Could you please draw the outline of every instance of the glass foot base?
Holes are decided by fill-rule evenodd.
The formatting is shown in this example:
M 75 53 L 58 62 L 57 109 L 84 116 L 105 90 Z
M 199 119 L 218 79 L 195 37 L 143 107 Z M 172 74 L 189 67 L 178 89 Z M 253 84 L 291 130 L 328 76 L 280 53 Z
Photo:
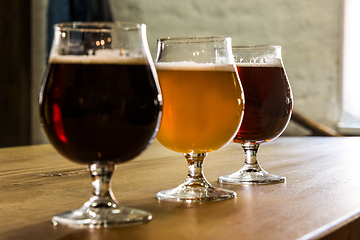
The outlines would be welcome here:
M 183 184 L 173 189 L 170 189 L 159 192 L 155 195 L 158 200 L 172 201 L 175 202 L 196 202 L 215 201 L 219 201 L 232 199 L 236 197 L 236 192 L 228 190 L 217 188 L 211 186 L 191 186 Z
M 152 219 L 152 215 L 145 211 L 130 208 L 122 206 L 119 206 L 115 203 L 107 205 L 98 205 L 94 207 L 85 203 L 84 206 L 76 210 L 71 211 L 63 213 L 53 217 L 52 221 L 55 226 L 59 225 L 66 226 L 74 228 L 93 228 L 97 229 L 102 228 L 119 227 L 123 227 L 137 225 L 150 221 Z
M 222 184 L 272 184 L 284 182 L 286 178 L 282 176 L 273 174 L 270 174 L 263 170 L 258 171 L 246 170 L 242 170 L 242 169 L 237 172 L 228 175 L 222 176 L 218 178 L 218 182 Z

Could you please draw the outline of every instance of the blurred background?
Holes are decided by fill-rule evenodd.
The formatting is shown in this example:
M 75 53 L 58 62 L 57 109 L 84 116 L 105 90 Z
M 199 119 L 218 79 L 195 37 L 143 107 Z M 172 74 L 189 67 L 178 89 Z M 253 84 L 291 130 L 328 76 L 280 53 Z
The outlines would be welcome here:
M 348 128 L 344 116 L 353 119 L 354 114 L 348 112 L 344 114 L 344 97 L 345 80 L 343 76 L 344 51 L 346 14 L 344 12 L 350 0 L 303 0 L 299 1 L 277 0 L 151 0 L 108 0 L 112 21 L 123 21 L 139 22 L 147 24 L 148 41 L 151 53 L 155 58 L 157 38 L 187 36 L 226 36 L 232 38 L 233 45 L 253 45 L 264 44 L 281 45 L 284 65 L 293 90 L 295 110 L 317 122 L 347 135 L 358 135 L 356 128 Z M 51 18 L 58 14 L 60 18 L 65 15 L 58 6 L 49 10 L 53 0 L 11 1 L 0 0 L 1 35 L 0 94 L 0 147 L 44 143 L 48 142 L 40 127 L 37 104 L 39 87 L 46 67 L 47 51 L 47 38 L 49 22 L 57 20 Z M 308 129 L 292 120 L 283 135 L 301 136 L 314 134 Z M 355 85 L 350 84 L 350 89 L 356 89 Z M 61 0 L 67 3 L 72 0 Z

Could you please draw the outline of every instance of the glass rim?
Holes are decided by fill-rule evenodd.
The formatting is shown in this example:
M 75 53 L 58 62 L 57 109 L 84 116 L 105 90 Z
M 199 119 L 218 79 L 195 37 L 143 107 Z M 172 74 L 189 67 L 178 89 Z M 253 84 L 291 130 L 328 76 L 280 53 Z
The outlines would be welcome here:
M 232 46 L 232 49 L 261 49 L 259 50 L 264 49 L 281 49 L 281 46 L 279 45 L 244 45 L 242 46 Z
M 76 21 L 72 22 L 66 22 L 58 23 L 53 26 L 54 30 L 68 31 L 81 32 L 103 32 L 124 31 L 136 31 L 141 29 L 142 28 L 146 27 L 146 25 L 142 23 L 128 22 L 100 22 L 102 21 L 95 22 L 91 22 Z M 91 26 L 94 27 L 98 27 L 96 28 L 91 28 Z M 105 27 L 110 27 L 108 28 L 103 28 Z
M 159 42 L 177 43 L 197 43 L 214 42 L 218 42 L 231 40 L 231 38 L 230 37 L 214 36 L 207 36 L 209 37 L 203 36 L 192 36 L 188 37 L 172 37 L 160 38 L 156 40 Z

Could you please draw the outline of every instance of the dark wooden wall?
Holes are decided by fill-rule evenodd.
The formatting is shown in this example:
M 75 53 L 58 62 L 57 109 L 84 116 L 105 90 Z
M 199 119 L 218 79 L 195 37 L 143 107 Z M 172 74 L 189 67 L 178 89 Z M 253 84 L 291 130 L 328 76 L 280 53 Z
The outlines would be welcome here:
M 31 0 L 0 0 L 0 147 L 23 145 L 30 144 L 30 116 L 31 110 L 30 102 L 31 70 L 31 4 Z

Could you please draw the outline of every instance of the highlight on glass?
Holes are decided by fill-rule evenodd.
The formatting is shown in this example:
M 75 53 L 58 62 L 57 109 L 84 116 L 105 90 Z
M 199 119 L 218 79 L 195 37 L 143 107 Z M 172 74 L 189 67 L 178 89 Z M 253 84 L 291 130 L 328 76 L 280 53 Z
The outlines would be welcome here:
M 146 37 L 146 28 L 144 24 L 117 22 L 113 23 L 99 22 L 95 23 L 83 22 L 63 23 L 55 25 L 54 41 L 49 58 L 49 63 L 41 87 L 39 95 L 39 104 L 41 124 L 50 142 L 61 155 L 72 161 L 86 165 L 91 175 L 93 188 L 92 196 L 81 208 L 54 216 L 52 220 L 54 225 L 62 225 L 78 228 L 105 228 L 140 224 L 151 220 L 152 216 L 149 212 L 125 207 L 117 202 L 111 189 L 111 178 L 116 165 L 133 159 L 145 150 L 155 137 L 160 123 L 162 103 L 160 89 L 154 64 L 151 58 Z
M 230 199 L 236 197 L 236 193 L 232 191 L 214 187 L 208 182 L 203 173 L 203 166 L 205 158 L 209 152 L 216 151 L 230 142 L 239 128 L 243 115 L 244 100 L 242 88 L 237 74 L 231 49 L 231 39 L 222 37 L 190 37 L 188 38 L 167 38 L 158 40 L 157 55 L 155 62 L 160 84 L 163 94 L 163 116 L 157 138 L 160 143 L 167 148 L 176 152 L 183 153 L 188 163 L 188 175 L 185 182 L 174 188 L 158 192 L 155 197 L 159 200 L 182 202 L 192 202 L 215 201 Z
M 263 45 L 265 46 L 236 46 L 232 48 L 239 76 L 243 87 L 246 102 L 243 121 L 239 130 L 232 142 L 240 143 L 245 152 L 245 162 L 242 168 L 237 172 L 227 175 L 219 177 L 218 182 L 226 184 L 269 184 L 273 183 L 284 182 L 286 177 L 269 173 L 262 169 L 257 158 L 257 154 L 260 144 L 274 140 L 282 134 L 289 122 L 292 111 L 293 101 L 291 88 L 283 65 L 280 46 Z

